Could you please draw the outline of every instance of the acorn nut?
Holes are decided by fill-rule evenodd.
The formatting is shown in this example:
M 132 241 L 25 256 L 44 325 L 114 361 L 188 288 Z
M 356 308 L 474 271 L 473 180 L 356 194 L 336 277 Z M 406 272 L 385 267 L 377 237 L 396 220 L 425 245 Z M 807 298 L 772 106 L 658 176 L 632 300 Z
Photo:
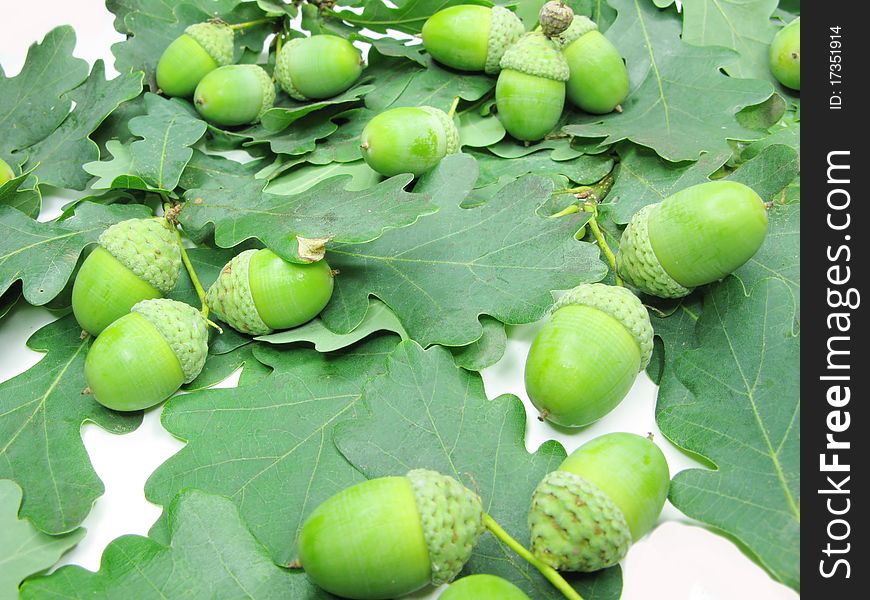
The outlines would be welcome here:
M 516 586 L 508 581 L 499 577 L 487 574 L 477 574 L 458 579 L 453 583 L 439 596 L 439 600 L 531 600 L 528 596 Z
M 574 17 L 574 13 L 572 9 L 560 0 L 550 0 L 544 4 L 539 13 L 539 24 L 544 35 L 551 38 L 564 32 L 572 23 Z
M 668 494 L 670 476 L 667 463 L 661 451 L 650 439 L 630 433 L 610 433 L 594 439 L 579 447 L 554 471 L 546 475 L 534 491 L 528 517 L 531 534 L 531 550 L 536 557 L 557 570 L 591 572 L 615 565 L 626 555 L 631 544 L 641 538 L 655 526 Z
M 176 233 L 164 218 L 127 219 L 111 226 L 98 237 L 98 245 L 84 261 L 75 278 L 72 293 L 72 306 L 75 317 L 81 327 L 91 335 L 98 335 L 111 323 L 129 313 L 132 307 L 142 300 L 160 298 L 174 288 L 182 266 L 181 255 Z
M 800 16 L 777 32 L 770 46 L 769 55 L 770 68 L 776 79 L 784 86 L 796 90 L 800 91 Z
M 263 335 L 278 329 L 286 329 L 298 326 L 316 317 L 325 307 L 332 295 L 334 282 L 333 274 L 325 259 L 306 264 L 287 262 L 269 249 L 246 250 L 234 257 L 223 269 L 206 294 L 206 302 L 212 311 L 233 328 L 243 333 L 254 335 Z
M 659 203 L 646 206 L 634 215 L 622 235 L 616 259 L 618 271 L 626 281 L 647 294 L 664 298 L 678 298 L 689 294 L 694 287 L 720 280 L 747 262 L 760 248 L 766 236 L 768 225 L 767 209 L 759 196 L 750 188 L 738 182 L 718 180 L 685 188 Z
M 500 61 L 504 53 L 524 32 L 523 24 L 513 12 L 501 6 L 456 5 L 442 10 L 429 17 L 422 28 L 423 43 L 426 49 L 435 60 L 446 66 L 463 71 L 483 71 L 492 76 L 500 71 Z
M 211 123 L 221 126 L 235 126 L 258 122 L 263 114 L 273 106 L 276 94 L 274 85 L 270 77 L 261 66 L 250 64 L 240 64 L 219 67 L 205 75 L 196 87 L 194 94 L 194 105 L 201 116 Z
M 281 49 L 276 59 L 275 76 L 282 89 L 295 99 L 301 101 L 330 98 L 350 88 L 359 78 L 363 69 L 363 60 L 360 51 L 344 38 L 333 35 L 316 35 L 309 37 L 291 39 Z
M 156 73 L 157 84 L 165 95 L 177 97 L 189 97 L 205 75 L 221 66 L 233 63 L 233 30 L 225 23 L 205 22 L 187 26 L 184 34 L 175 39 L 163 52 L 157 64 Z
M 328 592 L 342 597 L 360 600 L 390 599 L 406 595 L 430 584 L 437 585 L 449 582 L 462 570 L 484 529 L 483 510 L 480 498 L 453 478 L 430 470 L 416 469 L 401 477 L 386 477 L 369 480 L 340 491 L 317 507 L 303 524 L 298 541 L 299 561 L 313 582 Z
M 639 372 L 647 367 L 652 353 L 653 331 L 647 311 L 638 298 L 625 288 L 596 283 L 581 285 L 569 291 L 556 302 L 549 321 L 543 325 L 532 343 L 525 366 L 525 385 L 528 396 L 543 418 L 559 425 L 570 427 L 585 426 L 601 418 L 615 408 L 629 392 Z

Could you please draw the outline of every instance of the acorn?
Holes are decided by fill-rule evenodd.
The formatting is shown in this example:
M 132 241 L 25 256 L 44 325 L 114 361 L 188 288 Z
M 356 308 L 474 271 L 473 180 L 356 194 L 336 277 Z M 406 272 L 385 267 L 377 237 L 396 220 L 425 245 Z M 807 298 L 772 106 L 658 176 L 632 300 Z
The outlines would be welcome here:
M 664 298 L 678 298 L 689 294 L 695 287 L 720 280 L 747 262 L 760 248 L 767 234 L 768 216 L 764 202 L 752 189 L 738 182 L 719 180 L 688 187 L 670 196 L 661 202 L 644 207 L 634 215 L 622 235 L 616 259 L 618 271 L 627 282 L 648 294 Z
M 4 185 L 8 181 L 15 178 L 15 174 L 13 170 L 9 164 L 2 159 L 0 159 L 0 186 Z
M 541 30 L 545 36 L 552 38 L 564 32 L 572 23 L 574 16 L 573 10 L 563 2 L 559 0 L 551 0 L 543 5 L 539 13 L 539 22 Z
M 98 238 L 98 245 L 84 261 L 76 276 L 72 291 L 72 306 L 75 317 L 81 327 L 91 335 L 98 335 L 110 324 L 128 313 L 134 305 L 143 300 L 162 297 L 173 289 L 178 279 L 182 264 L 180 248 L 175 231 L 165 219 L 156 217 L 122 221 L 107 228 Z
M 555 303 L 550 317 L 538 333 L 531 346 L 525 366 L 525 383 L 527 394 L 542 418 L 566 427 L 585 426 L 599 419 L 614 409 L 627 395 L 637 376 L 649 363 L 653 347 L 653 331 L 647 311 L 638 298 L 625 288 L 596 283 L 581 285 L 567 292 Z
M 264 335 L 278 329 L 286 329 L 298 326 L 311 320 L 324 309 L 332 295 L 334 283 L 333 273 L 325 260 L 304 264 L 287 262 L 269 249 L 243 251 L 227 263 L 206 294 L 206 303 L 221 319 L 238 331 L 253 335 Z
M 769 53 L 769 62 L 771 70 L 777 80 L 786 87 L 800 91 L 800 16 L 776 33 L 770 46 Z
M 531 534 L 531 551 L 541 561 L 558 570 L 565 571 L 593 572 L 615 565 L 627 554 L 631 544 L 641 538 L 655 526 L 667 498 L 670 479 L 668 465 L 660 449 L 650 439 L 630 433 L 611 433 L 594 439 L 579 447 L 554 471 L 547 474 L 534 491 L 528 517 Z
M 477 574 L 458 579 L 453 583 L 439 596 L 439 600 L 531 600 L 528 596 L 516 586 L 503 578 L 487 574 Z
M 188 26 L 183 34 L 175 39 L 164 51 L 157 64 L 156 75 L 157 84 L 166 96 L 189 97 L 205 75 L 221 66 L 233 63 L 233 30 L 225 23 L 205 22 Z
M 169 299 L 160 298 L 140 301 L 128 314 L 113 322 L 100 333 L 91 346 L 85 360 L 85 376 L 89 389 L 100 404 L 116 411 L 134 411 L 148 408 L 161 402 L 173 394 L 184 383 L 190 382 L 200 373 L 207 357 L 208 339 L 206 320 L 201 313 L 189 305 Z
M 261 66 L 250 64 L 239 64 L 219 67 L 205 75 L 196 87 L 194 94 L 194 104 L 197 110 L 207 121 L 220 126 L 234 126 L 258 122 L 263 114 L 272 107 L 275 99 L 275 87 L 270 77 Z
M 628 72 L 624 60 L 616 48 L 598 29 L 596 24 L 585 16 L 576 15 L 567 30 L 553 38 L 561 48 L 569 66 L 570 74 L 566 89 L 568 99 L 575 105 L 586 112 L 594 114 L 605 114 L 611 112 L 623 102 L 628 94 L 629 84 Z
M 532 32 L 524 35 L 506 51 L 501 61 L 501 68 L 496 87 L 496 102 L 499 119 L 509 134 L 521 141 L 537 141 L 549 134 L 557 124 L 561 116 L 565 99 L 565 83 L 569 78 L 569 66 L 554 42 L 539 32 Z
M 447 155 L 457 153 L 460 148 L 459 132 L 452 118 L 439 109 L 427 106 L 420 107 L 401 107 L 388 110 L 377 115 L 369 121 L 362 133 L 360 146 L 363 158 L 372 169 L 387 177 L 403 173 L 411 173 L 417 177 L 433 168 Z
M 363 60 L 360 51 L 346 39 L 335 35 L 315 35 L 310 37 L 290 39 L 281 49 L 276 58 L 275 76 L 282 89 L 293 98 L 300 101 L 329 98 L 335 96 L 351 87 L 359 78 L 363 69 Z
M 505 51 L 525 32 L 521 21 L 512 11 L 500 6 L 457 5 L 439 11 L 427 19 L 422 28 L 423 44 L 432 57 L 441 64 L 463 71 L 483 71 L 488 74 L 495 75 L 500 71 L 500 61 Z
M 326 591 L 341 597 L 362 600 L 388 599 L 403 596 L 430 584 L 439 585 L 452 581 L 464 567 L 484 529 L 483 510 L 480 498 L 453 478 L 430 470 L 416 469 L 404 476 L 373 479 L 350 487 L 332 496 L 314 510 L 303 525 L 298 542 L 299 562 L 313 582 Z

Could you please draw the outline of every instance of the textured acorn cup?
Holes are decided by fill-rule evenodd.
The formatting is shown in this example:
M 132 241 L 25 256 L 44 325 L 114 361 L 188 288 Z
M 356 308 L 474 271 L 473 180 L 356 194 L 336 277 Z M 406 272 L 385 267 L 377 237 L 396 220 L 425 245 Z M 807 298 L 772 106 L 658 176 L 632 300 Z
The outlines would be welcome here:
M 9 164 L 2 159 L 0 159 L 0 186 L 4 185 L 7 182 L 15 177 L 15 173 Z
M 523 24 L 513 12 L 500 6 L 489 7 L 474 5 L 458 5 L 441 10 L 430 17 L 424 24 L 422 30 L 423 44 L 432 57 L 441 64 L 463 71 L 483 71 L 492 76 L 500 71 L 500 61 L 505 52 L 524 32 Z
M 499 577 L 486 574 L 476 574 L 459 579 L 453 583 L 439 596 L 439 600 L 531 600 L 525 593 L 513 584 Z
M 634 215 L 622 235 L 617 256 L 617 269 L 626 281 L 647 294 L 665 298 L 677 298 L 689 294 L 694 287 L 720 280 L 748 261 L 762 245 L 768 228 L 767 210 L 762 200 L 751 188 L 736 182 L 720 180 L 696 185 L 677 192 L 660 203 L 646 206 Z
M 543 138 L 552 131 L 561 117 L 565 99 L 565 83 L 569 77 L 568 64 L 554 42 L 538 31 L 526 34 L 507 50 L 501 61 L 502 70 L 499 75 L 496 87 L 496 102 L 498 109 L 498 117 L 505 128 L 514 138 L 524 141 L 536 141 Z
M 527 394 L 543 418 L 562 426 L 575 427 L 585 426 L 601 418 L 615 408 L 629 392 L 639 371 L 645 369 L 650 360 L 653 344 L 653 332 L 647 311 L 638 298 L 627 289 L 603 284 L 583 284 L 566 293 L 554 306 L 551 317 L 538 333 L 530 348 L 525 367 L 525 383 Z
M 363 158 L 372 169 L 385 176 L 391 176 L 403 173 L 411 173 L 418 176 L 433 168 L 447 155 L 457 153 L 459 149 L 459 133 L 452 119 L 444 111 L 431 107 L 402 107 L 389 110 L 377 115 L 367 124 L 362 133 L 360 146 Z
M 196 87 L 205 75 L 221 66 L 233 63 L 233 31 L 227 24 L 207 22 L 192 25 L 186 28 L 185 33 L 174 40 L 164 51 L 159 60 L 156 71 L 157 84 L 164 94 L 168 96 L 187 97 L 194 93 Z
M 77 321 L 82 328 L 93 335 L 99 335 L 108 325 L 127 314 L 135 304 L 143 300 L 162 297 L 174 288 L 180 273 L 182 262 L 176 234 L 166 220 L 161 218 L 146 218 L 122 221 L 107 228 L 98 239 L 99 245 L 85 260 L 76 276 L 72 292 L 72 308 Z
M 661 451 L 650 439 L 629 433 L 612 433 L 594 439 L 577 449 L 554 471 L 545 476 L 534 492 L 528 518 L 531 534 L 531 550 L 538 558 L 557 570 L 591 572 L 615 565 L 626 555 L 631 544 L 651 530 L 657 521 L 667 497 L 670 477 L 667 463 Z
M 561 46 L 570 70 L 570 76 L 566 85 L 567 98 L 576 106 L 587 112 L 595 114 L 604 114 L 612 111 L 625 100 L 629 89 L 628 71 L 619 51 L 606 37 L 597 30 L 597 25 L 586 17 L 578 15 L 574 17 L 570 27 L 554 39 Z
M 410 471 L 405 477 L 387 477 L 369 480 L 341 491 L 318 506 L 304 523 L 298 541 L 299 559 L 308 576 L 320 587 L 337 596 L 361 600 L 389 599 L 406 595 L 429 584 L 438 585 L 451 581 L 462 569 L 484 529 L 482 504 L 479 497 L 452 478 L 433 471 L 420 469 Z
M 291 39 L 283 46 L 276 59 L 275 75 L 278 82 L 284 90 L 293 98 L 301 101 L 330 98 L 346 90 L 358 80 L 362 72 L 363 62 L 360 51 L 344 38 L 332 35 L 316 35 L 311 37 Z
M 211 123 L 222 126 L 235 126 L 257 122 L 266 111 L 273 107 L 275 96 L 275 87 L 267 72 L 257 65 L 242 64 L 222 66 L 206 74 L 197 86 L 194 95 L 194 104 L 200 114 Z
M 184 383 L 192 381 L 202 370 L 208 351 L 206 321 L 200 312 L 185 303 L 160 298 L 142 301 L 136 304 L 129 313 L 106 327 L 91 345 L 85 361 L 85 375 L 87 383 L 96 400 L 108 408 L 120 411 L 134 411 L 151 407 L 166 399 Z
M 332 295 L 334 283 L 333 274 L 325 259 L 304 265 L 286 261 L 268 249 L 244 251 L 232 259 L 222 270 L 218 278 L 207 291 L 206 302 L 212 311 L 233 328 L 241 332 L 254 335 L 263 335 L 278 329 L 286 329 L 298 326 L 314 318 L 324 309 Z
M 775 77 L 782 85 L 795 90 L 800 90 L 800 16 L 777 32 L 770 46 L 769 55 L 770 68 Z

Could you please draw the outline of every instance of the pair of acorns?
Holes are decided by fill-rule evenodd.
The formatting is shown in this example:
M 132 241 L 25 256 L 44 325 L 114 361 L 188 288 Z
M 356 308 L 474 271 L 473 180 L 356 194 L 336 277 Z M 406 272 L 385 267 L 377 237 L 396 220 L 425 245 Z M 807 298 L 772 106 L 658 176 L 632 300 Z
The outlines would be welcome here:
M 404 596 L 430 584 L 439 585 L 452 581 L 464 567 L 487 526 L 481 498 L 454 478 L 432 471 L 418 468 L 404 476 L 373 479 L 343 490 L 319 505 L 304 522 L 298 541 L 299 563 L 316 585 L 337 596 L 361 600 L 389 599 Z M 555 471 L 548 473 L 534 490 L 528 515 L 532 554 L 543 563 L 559 571 L 592 572 L 615 565 L 626 555 L 631 544 L 654 528 L 667 497 L 670 479 L 668 465 L 661 451 L 649 438 L 627 433 L 613 433 L 596 438 L 578 448 Z M 495 577 L 478 577 L 470 582 L 458 581 L 441 597 L 453 600 L 527 598 L 517 587 Z
M 113 410 L 130 411 L 148 408 L 164 400 L 201 372 L 208 353 L 207 321 L 203 313 L 184 303 L 164 298 L 176 285 L 182 266 L 181 245 L 174 226 L 162 217 L 126 220 L 111 226 L 100 235 L 98 245 L 84 261 L 73 284 L 72 306 L 75 317 L 85 331 L 96 336 L 85 360 L 85 376 L 89 388 L 98 402 Z M 318 315 L 329 301 L 333 288 L 333 272 L 324 260 L 302 265 L 285 261 L 268 249 L 244 251 L 229 261 L 206 295 L 206 303 L 226 323 L 241 332 L 257 335 L 301 325 Z
M 508 9 L 498 6 L 458 5 L 441 10 L 428 19 L 422 29 L 423 44 L 430 55 L 441 64 L 462 71 L 479 71 L 498 76 L 495 95 L 499 121 L 515 139 L 527 142 L 540 140 L 553 130 L 561 118 L 566 97 L 584 111 L 597 114 L 609 113 L 619 106 L 628 93 L 628 73 L 622 57 L 612 43 L 597 30 L 597 25 L 585 16 L 575 16 L 571 8 L 557 0 L 544 5 L 539 16 L 540 30 L 526 33 L 520 19 Z M 376 171 L 385 176 L 411 172 L 417 177 L 432 168 L 447 155 L 460 150 L 459 133 L 450 115 L 436 107 L 398 107 L 373 117 L 362 133 L 361 144 L 364 159 Z
M 219 20 L 191 25 L 165 49 L 157 65 L 156 76 L 158 86 L 167 96 L 188 97 L 192 95 L 195 108 L 209 122 L 222 126 L 235 126 L 257 122 L 273 105 L 276 96 L 274 82 L 261 66 L 250 64 L 233 64 L 233 27 Z M 292 98 L 302 101 L 332 97 L 346 90 L 358 80 L 362 71 L 362 54 L 346 39 L 331 35 L 291 38 L 282 46 L 276 57 L 275 79 Z

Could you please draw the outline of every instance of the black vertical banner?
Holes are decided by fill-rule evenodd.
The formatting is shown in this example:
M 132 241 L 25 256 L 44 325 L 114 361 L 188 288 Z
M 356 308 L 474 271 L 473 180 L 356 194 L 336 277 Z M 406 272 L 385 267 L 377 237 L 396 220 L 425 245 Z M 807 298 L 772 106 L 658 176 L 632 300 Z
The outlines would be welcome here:
M 870 378 L 870 353 L 861 345 L 868 339 L 863 305 L 870 260 L 868 249 L 868 199 L 865 180 L 870 176 L 864 133 L 867 129 L 866 108 L 859 91 L 868 63 L 868 38 L 862 27 L 862 1 L 803 2 L 801 41 L 802 84 L 801 97 L 802 160 L 802 288 L 802 346 L 801 371 L 803 403 L 802 430 L 802 594 L 809 598 L 867 598 L 870 568 L 865 559 L 870 538 L 867 528 L 867 475 L 870 433 L 867 405 L 867 382 Z

